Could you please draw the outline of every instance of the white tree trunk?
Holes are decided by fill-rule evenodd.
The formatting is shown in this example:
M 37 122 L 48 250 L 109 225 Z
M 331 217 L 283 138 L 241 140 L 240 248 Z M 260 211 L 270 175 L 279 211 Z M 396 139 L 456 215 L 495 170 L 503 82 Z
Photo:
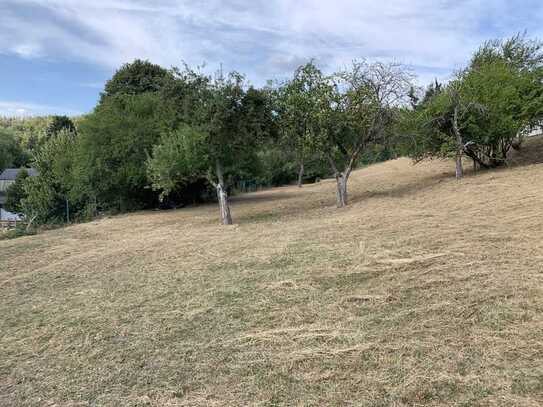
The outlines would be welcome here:
M 304 165 L 303 160 L 300 164 L 298 175 L 297 185 L 301 188 L 303 184 L 304 169 Z
M 340 208 L 345 207 L 348 203 L 348 199 L 347 186 L 348 176 L 344 173 L 336 173 L 337 192 L 336 196 L 337 200 L 337 207 Z
M 35 215 L 31 217 L 27 224 L 25 231 L 28 232 L 30 231 L 33 223 L 37 217 L 37 215 Z
M 224 225 L 229 225 L 233 224 L 229 206 L 228 197 L 223 185 L 219 182 L 216 187 L 217 195 L 219 206 L 220 215 L 221 223 Z
M 461 179 L 463 176 L 462 156 L 462 153 L 459 151 L 457 151 L 456 158 L 456 172 L 455 170 L 456 177 L 457 179 Z
M 215 184 L 219 206 L 220 215 L 221 223 L 224 225 L 229 225 L 233 224 L 228 200 L 228 196 L 225 187 L 222 166 L 217 160 L 216 167 L 216 174 L 219 181 Z

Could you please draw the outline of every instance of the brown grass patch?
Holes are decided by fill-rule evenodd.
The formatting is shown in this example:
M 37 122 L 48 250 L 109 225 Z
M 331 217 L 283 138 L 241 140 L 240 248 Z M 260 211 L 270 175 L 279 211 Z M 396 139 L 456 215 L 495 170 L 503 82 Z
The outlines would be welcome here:
M 145 212 L 111 218 L 0 243 L 0 405 L 57 406 L 346 406 L 510 406 L 534 406 L 543 404 L 543 271 L 542 165 L 533 165 L 471 175 L 460 182 L 453 180 L 451 163 L 438 161 L 413 166 L 407 159 L 401 159 L 356 171 L 350 182 L 351 205 L 342 211 L 334 208 L 334 182 L 329 180 L 302 188 L 288 187 L 235 197 L 232 210 L 237 226 L 217 226 L 217 209 L 213 205 L 167 212 Z

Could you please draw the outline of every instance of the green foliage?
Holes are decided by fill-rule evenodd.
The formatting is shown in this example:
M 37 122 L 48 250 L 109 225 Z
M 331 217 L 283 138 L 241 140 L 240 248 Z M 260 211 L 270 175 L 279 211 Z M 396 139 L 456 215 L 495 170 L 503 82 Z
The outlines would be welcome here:
M 73 122 L 69 117 L 65 116 L 60 116 L 52 116 L 48 125 L 45 131 L 45 135 L 46 139 L 50 139 L 50 138 L 55 136 L 61 132 L 65 131 L 76 134 L 76 128 Z
M 16 213 L 23 213 L 22 201 L 26 196 L 24 186 L 25 182 L 29 176 L 28 172 L 24 169 L 18 173 L 14 183 L 8 187 L 6 192 L 7 196 L 6 195 L 5 209 L 11 212 Z
M 277 116 L 281 133 L 280 144 L 291 159 L 298 163 L 313 160 L 315 156 L 323 157 L 331 168 L 326 171 L 321 167 L 318 171 L 319 175 L 344 173 L 348 174 L 358 163 L 369 163 L 392 155 L 385 144 L 386 129 L 392 121 L 393 112 L 392 107 L 403 100 L 404 96 L 410 94 L 414 97 L 414 88 L 410 86 L 410 78 L 400 65 L 359 62 L 355 61 L 351 68 L 326 77 L 312 61 L 297 68 L 293 79 L 285 83 L 278 89 L 276 99 Z
M 464 139 L 466 143 L 473 143 L 472 151 L 476 148 L 481 161 L 493 166 L 503 164 L 507 158 L 507 154 L 513 142 L 521 132 L 533 123 L 533 116 L 526 111 L 528 102 L 525 96 L 535 90 L 534 85 L 529 75 L 524 75 L 518 70 L 502 61 L 496 61 L 491 64 L 480 65 L 476 70 L 469 70 L 463 78 L 465 90 L 465 97 L 484 107 L 484 115 L 472 115 L 469 117 Z
M 261 149 L 258 153 L 258 158 L 260 165 L 260 170 L 256 178 L 259 185 L 272 186 L 285 185 L 290 183 L 296 179 L 296 173 L 298 169 L 296 158 L 293 154 L 278 146 L 269 145 Z
M 42 116 L 40 117 L 0 117 L 0 129 L 5 129 L 13 133 L 19 145 L 25 153 L 30 153 L 39 143 L 43 137 L 44 139 L 45 131 L 50 121 L 50 116 Z
M 244 181 L 252 180 L 256 186 L 265 187 L 281 186 L 291 184 L 297 180 L 299 165 L 295 152 L 287 149 L 282 145 L 274 143 L 267 143 L 260 148 L 257 154 L 257 158 L 258 166 L 253 170 L 252 174 L 248 174 Z M 304 159 L 304 171 L 303 182 L 313 182 L 317 179 L 321 179 L 330 175 L 330 170 L 328 164 L 320 158 L 319 154 L 307 154 Z
M 354 61 L 350 67 L 329 77 L 320 76 L 318 90 L 317 126 L 312 128 L 310 141 L 313 149 L 318 151 L 328 160 L 335 174 L 343 173 L 347 175 L 360 160 L 361 156 L 365 154 L 363 161 L 371 161 L 370 154 L 375 145 L 385 148 L 389 134 L 388 129 L 396 119 L 398 107 L 405 103 L 412 88 L 410 74 L 400 64 L 369 63 L 365 61 Z
M 269 93 L 251 87 L 245 90 L 244 77 L 235 71 L 223 76 L 222 71 L 212 77 L 186 67 L 184 70 L 175 69 L 171 72 L 173 76 L 162 93 L 163 98 L 169 100 L 169 106 L 166 106 L 163 115 L 177 131 L 169 132 L 153 150 L 153 158 L 148 161 L 148 169 L 154 188 L 162 191 L 161 197 L 164 197 L 190 180 L 205 177 L 212 183 L 221 183 L 242 178 L 246 169 L 253 166 L 259 144 L 274 132 Z
M 528 40 L 521 36 L 516 36 L 508 40 L 487 42 L 475 53 L 468 68 L 458 73 L 456 79 L 443 88 L 437 84 L 428 88 L 425 99 L 410 111 L 404 110 L 403 114 L 405 135 L 404 140 L 408 146 L 405 150 L 416 159 L 422 159 L 426 157 L 447 156 L 454 154 L 460 149 L 484 167 L 493 167 L 504 164 L 512 144 L 540 122 L 543 112 L 543 49 L 541 43 Z M 455 112 L 457 125 L 458 135 L 454 132 Z
M 212 165 L 219 163 L 222 167 L 230 169 L 238 163 L 241 155 L 253 153 L 260 131 L 259 122 L 250 116 L 253 107 L 257 107 L 257 95 L 248 96 L 243 88 L 244 77 L 236 72 L 233 72 L 224 77 L 221 73 L 214 78 L 209 78 L 208 86 L 203 92 L 208 98 L 201 112 L 202 113 L 200 125 L 207 134 L 207 154 Z
M 529 72 L 541 71 L 543 64 L 543 43 L 539 40 L 527 38 L 526 34 L 518 34 L 514 36 L 503 40 L 497 39 L 486 41 L 474 54 L 470 62 L 470 69 L 476 69 L 497 62 L 503 62 L 518 71 Z
M 280 131 L 280 143 L 284 150 L 290 152 L 297 163 L 303 163 L 311 152 L 313 146 L 311 136 L 317 127 L 320 103 L 324 81 L 323 75 L 314 62 L 311 61 L 297 68 L 292 79 L 280 86 L 275 95 L 277 119 Z
M 94 112 L 81 121 L 75 166 L 74 191 L 80 201 L 92 202 L 96 200 L 100 209 L 132 210 L 153 206 L 157 201 L 157 194 L 149 188 L 145 163 L 153 148 L 160 138 L 161 128 L 161 119 L 159 113 L 159 96 L 148 93 L 139 95 L 122 95 L 105 99 Z
M 52 223 L 60 223 L 67 220 L 67 206 L 69 205 L 71 188 L 74 182 L 73 175 L 73 166 L 75 162 L 74 154 L 76 142 L 75 134 L 63 131 L 46 142 L 35 151 L 33 159 L 33 165 L 39 173 L 36 177 L 28 177 L 23 183 L 23 197 L 20 202 L 21 212 L 25 214 L 28 219 L 37 224 Z
M 210 166 L 208 158 L 206 154 L 206 134 L 194 128 L 185 125 L 176 130 L 168 133 L 161 137 L 159 143 L 154 146 L 152 156 L 147 161 L 147 167 L 148 175 L 154 189 L 161 191 L 160 198 L 162 200 L 173 192 L 181 189 L 198 179 Z
M 36 233 L 36 229 L 31 227 L 32 228 L 27 228 L 27 227 L 24 223 L 18 222 L 15 228 L 2 233 L 0 233 L 0 240 L 6 240 L 13 239 L 25 236 L 35 235 Z
M 438 157 L 442 158 L 449 157 L 456 153 L 456 139 L 453 130 L 454 108 L 462 109 L 462 118 L 459 122 L 459 127 L 463 132 L 468 124 L 468 109 L 469 103 L 465 98 L 464 92 L 459 90 L 460 82 L 455 82 L 435 93 L 431 86 L 425 95 L 431 95 L 425 98 L 413 111 L 402 109 L 402 125 L 398 127 L 404 137 L 400 140 L 403 144 L 400 150 L 405 152 L 417 161 L 431 157 Z
M 274 87 L 270 85 L 259 89 L 247 85 L 244 76 L 236 72 L 209 75 L 187 66 L 168 70 L 147 61 L 136 60 L 121 67 L 106 85 L 99 104 L 91 114 L 73 120 L 65 116 L 25 119 L 0 119 L 0 167 L 35 166 L 40 176 L 18 180 L 10 193 L 10 207 L 23 211 L 40 223 L 67 220 L 67 209 L 78 218 L 90 217 L 100 210 L 121 211 L 153 207 L 161 201 L 178 203 L 197 201 L 208 195 L 212 184 L 223 198 L 232 186 L 246 184 L 265 186 L 287 184 L 295 180 L 303 163 L 306 180 L 335 175 L 343 204 L 347 202 L 347 180 L 354 167 L 407 154 L 416 159 L 466 154 L 487 168 L 503 164 L 512 144 L 522 139 L 524 133 L 539 125 L 543 116 L 543 45 L 518 34 L 507 41 L 488 41 L 475 53 L 468 66 L 448 84 L 433 83 L 424 91 L 413 86 L 410 73 L 400 64 L 358 61 L 341 71 L 327 76 L 311 61 L 299 67 L 291 79 Z
M 150 92 L 153 93 L 158 92 L 164 84 L 169 74 L 167 70 L 155 64 L 137 59 L 130 63 L 124 64 L 106 84 L 101 97 L 101 103 L 108 97 L 123 95 L 130 95 L 132 96 Z
M 27 165 L 29 158 L 28 154 L 23 150 L 17 140 L 15 135 L 12 131 L 0 128 L 0 173 L 3 169 L 13 167 L 18 168 Z
M 383 144 L 376 143 L 371 145 L 365 150 L 361 153 L 358 161 L 359 165 L 367 165 L 376 163 L 386 161 L 397 158 L 398 155 L 391 143 Z

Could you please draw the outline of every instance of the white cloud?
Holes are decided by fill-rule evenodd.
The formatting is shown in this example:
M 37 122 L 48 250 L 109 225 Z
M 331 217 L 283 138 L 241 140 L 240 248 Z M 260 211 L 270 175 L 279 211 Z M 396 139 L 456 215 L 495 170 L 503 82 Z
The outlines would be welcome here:
M 21 43 L 13 46 L 12 51 L 24 58 L 34 58 L 42 56 L 42 51 L 41 47 L 37 44 L 27 43 Z
M 517 32 L 527 28 L 523 13 L 532 17 L 540 15 L 543 6 L 532 0 L 527 0 L 525 10 L 506 0 L 485 1 L 481 0 L 386 0 L 344 0 L 329 2 L 314 0 L 211 0 L 207 1 L 175 0 L 144 1 L 140 0 L 18 0 L 0 16 L 0 25 L 5 28 L 0 40 L 0 52 L 13 52 L 26 57 L 63 57 L 114 68 L 135 58 L 146 58 L 165 66 L 178 65 L 183 60 L 193 65 L 207 60 L 213 68 L 222 62 L 226 69 L 238 69 L 248 73 L 253 80 L 260 82 L 273 76 L 286 74 L 297 64 L 312 57 L 331 69 L 359 57 L 380 58 L 395 58 L 418 69 L 424 82 L 435 76 L 443 77 L 444 70 L 452 71 L 466 62 L 471 52 L 487 37 Z M 25 8 L 32 11 L 20 13 Z
M 80 115 L 83 113 L 76 110 L 66 108 L 57 106 L 52 106 L 32 103 L 13 101 L 0 101 L 0 117 L 24 117 L 59 114 L 64 114 L 72 116 Z

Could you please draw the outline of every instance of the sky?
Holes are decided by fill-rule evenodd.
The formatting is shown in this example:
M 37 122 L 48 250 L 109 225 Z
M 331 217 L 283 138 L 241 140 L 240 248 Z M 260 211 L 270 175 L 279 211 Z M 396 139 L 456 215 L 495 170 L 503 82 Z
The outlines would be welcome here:
M 409 65 L 417 75 L 419 85 L 425 85 L 434 79 L 445 80 L 456 70 L 466 65 L 472 53 L 484 40 L 506 37 L 525 31 L 531 37 L 543 37 L 543 1 L 536 0 L 223 0 L 0 0 L 0 116 L 19 116 L 54 114 L 76 115 L 91 112 L 105 83 L 121 65 L 137 58 L 146 59 L 168 68 L 186 63 L 193 66 L 205 63 L 210 72 L 222 65 L 224 70 L 236 70 L 245 74 L 251 83 L 259 87 L 269 79 L 287 79 L 297 66 L 314 57 L 322 70 L 331 72 L 344 66 L 354 59 L 393 60 Z

